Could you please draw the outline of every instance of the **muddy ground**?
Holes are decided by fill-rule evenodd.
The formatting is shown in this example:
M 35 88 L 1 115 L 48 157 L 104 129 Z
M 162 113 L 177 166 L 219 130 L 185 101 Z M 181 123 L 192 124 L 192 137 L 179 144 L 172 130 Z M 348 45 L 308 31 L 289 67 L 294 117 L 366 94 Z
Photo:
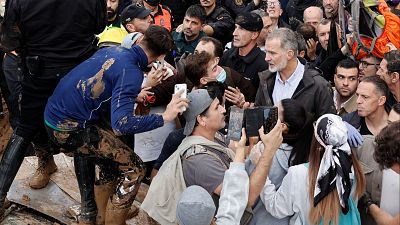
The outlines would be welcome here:
M 37 225 L 76 224 L 76 212 L 79 212 L 79 205 L 80 197 L 73 166 L 73 159 L 63 154 L 59 154 L 55 156 L 55 160 L 58 167 L 58 171 L 52 175 L 50 183 L 46 188 L 39 190 L 30 189 L 28 185 L 29 178 L 34 172 L 37 165 L 37 161 L 35 156 L 30 156 L 26 157 L 8 194 L 8 197 L 12 203 L 11 207 L 6 212 L 7 215 L 5 219 L 0 225 L 6 224 L 15 225 Z M 12 130 L 8 122 L 8 115 L 6 114 L 4 118 L 0 119 L 0 155 L 1 155 L 12 133 Z M 127 224 L 134 225 L 157 225 L 140 209 L 139 214 L 126 222 Z M 134 204 L 139 207 L 147 191 L 148 186 L 142 184 L 141 188 Z

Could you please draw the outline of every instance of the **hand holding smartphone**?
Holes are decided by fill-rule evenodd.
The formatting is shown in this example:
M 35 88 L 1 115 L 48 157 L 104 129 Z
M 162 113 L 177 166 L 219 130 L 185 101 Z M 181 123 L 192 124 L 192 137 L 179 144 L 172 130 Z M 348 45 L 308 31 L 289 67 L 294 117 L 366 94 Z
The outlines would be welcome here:
M 183 92 L 180 97 L 181 98 L 187 98 L 187 84 L 183 83 L 184 84 L 175 84 L 174 90 L 174 94 L 175 94 L 181 90 L 183 90 Z M 182 106 L 184 107 L 181 107 L 181 112 L 182 112 L 186 111 L 186 107 Z

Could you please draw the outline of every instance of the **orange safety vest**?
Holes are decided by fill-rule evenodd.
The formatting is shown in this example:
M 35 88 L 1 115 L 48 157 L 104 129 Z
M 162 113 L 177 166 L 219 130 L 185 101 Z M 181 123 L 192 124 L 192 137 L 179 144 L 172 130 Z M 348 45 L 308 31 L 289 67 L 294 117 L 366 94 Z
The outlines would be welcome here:
M 400 48 L 400 18 L 390 11 L 390 9 L 385 1 L 386 0 L 377 0 L 378 6 L 378 11 L 384 16 L 385 22 L 382 34 L 375 39 L 375 44 L 373 38 L 363 36 L 360 38 L 363 43 L 367 48 L 371 48 L 371 45 L 373 45 L 373 49 L 371 52 L 373 55 L 379 58 L 383 58 L 383 54 L 389 51 L 389 48 L 385 45 L 390 42 L 394 44 L 398 48 Z M 360 59 L 367 56 L 367 52 L 359 48 L 358 43 L 354 42 L 352 48 L 353 55 Z
M 172 28 L 172 17 L 170 11 L 164 6 L 160 4 L 158 7 L 158 12 L 153 16 L 154 22 L 154 24 L 160 26 L 164 27 L 169 31 L 171 32 Z

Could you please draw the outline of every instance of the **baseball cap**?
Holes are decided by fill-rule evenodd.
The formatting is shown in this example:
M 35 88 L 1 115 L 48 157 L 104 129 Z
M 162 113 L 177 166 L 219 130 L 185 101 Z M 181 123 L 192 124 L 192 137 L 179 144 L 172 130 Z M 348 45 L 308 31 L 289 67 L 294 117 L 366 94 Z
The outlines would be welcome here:
M 193 185 L 184 190 L 179 201 L 177 205 L 176 217 L 179 225 L 207 225 L 211 224 L 212 219 L 213 219 L 216 208 L 210 194 L 203 188 L 197 185 Z
M 189 100 L 188 107 L 184 113 L 183 114 L 184 117 L 186 121 L 186 124 L 184 130 L 184 135 L 188 135 L 187 136 L 191 134 L 194 128 L 197 116 L 201 114 L 203 112 L 210 106 L 213 101 L 210 96 L 207 90 L 205 89 L 197 89 L 189 93 L 187 99 Z
M 263 27 L 263 22 L 261 17 L 255 13 L 246 13 L 248 12 L 240 14 L 236 17 L 235 24 L 237 24 L 246 30 L 251 31 L 261 31 Z
M 151 11 L 147 9 L 142 5 L 138 3 L 136 3 L 128 6 L 122 11 L 121 16 L 121 21 L 124 25 L 125 24 L 131 21 L 135 18 L 143 19 L 148 16 L 151 12 Z

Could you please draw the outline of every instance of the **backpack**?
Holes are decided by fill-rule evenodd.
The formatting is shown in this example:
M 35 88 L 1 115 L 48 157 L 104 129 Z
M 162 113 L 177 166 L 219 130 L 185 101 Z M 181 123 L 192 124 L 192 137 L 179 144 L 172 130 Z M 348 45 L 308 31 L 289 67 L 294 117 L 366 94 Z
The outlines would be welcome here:
M 354 34 L 354 42 L 352 46 L 352 53 L 358 60 L 370 54 L 372 54 L 379 58 L 383 58 L 383 54 L 389 51 L 389 48 L 385 45 L 391 42 L 398 48 L 400 48 L 400 18 L 390 11 L 390 9 L 384 0 L 353 0 L 349 3 L 351 4 L 352 19 L 352 23 Z

